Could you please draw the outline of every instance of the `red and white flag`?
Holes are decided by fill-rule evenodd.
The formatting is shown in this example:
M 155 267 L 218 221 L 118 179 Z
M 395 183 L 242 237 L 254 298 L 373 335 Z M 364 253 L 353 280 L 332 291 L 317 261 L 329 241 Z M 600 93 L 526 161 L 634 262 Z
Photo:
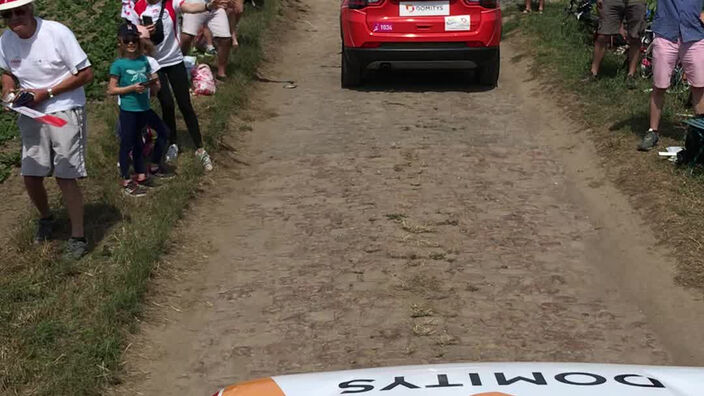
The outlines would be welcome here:
M 16 107 L 9 104 L 3 103 L 3 107 L 4 106 L 18 113 L 26 116 L 36 120 L 43 123 L 57 127 L 62 127 L 67 124 L 67 121 L 61 118 L 51 115 L 40 112 L 31 108 L 22 106 Z

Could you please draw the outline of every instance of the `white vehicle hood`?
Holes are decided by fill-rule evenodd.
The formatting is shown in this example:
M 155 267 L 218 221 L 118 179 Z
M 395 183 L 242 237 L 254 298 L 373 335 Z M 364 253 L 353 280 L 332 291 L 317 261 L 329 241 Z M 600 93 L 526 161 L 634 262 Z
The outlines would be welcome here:
M 215 395 L 222 396 L 331 396 L 336 395 L 385 396 L 704 396 L 704 368 L 655 366 L 560 363 L 476 363 L 406 366 L 278 376 L 235 385 L 222 390 Z

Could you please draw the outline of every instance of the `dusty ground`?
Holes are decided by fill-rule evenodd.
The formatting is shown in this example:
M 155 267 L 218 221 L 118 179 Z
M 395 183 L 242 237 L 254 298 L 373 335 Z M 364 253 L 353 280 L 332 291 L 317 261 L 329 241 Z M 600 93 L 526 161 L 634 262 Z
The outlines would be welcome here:
M 703 306 L 696 296 L 672 284 L 674 263 L 666 251 L 654 247 L 654 237 L 615 187 L 604 178 L 591 144 L 527 75 L 527 67 L 515 42 L 503 43 L 500 87 L 494 90 L 462 89 L 455 74 L 388 74 L 361 91 L 339 90 L 339 43 L 336 1 L 304 0 L 309 11 L 288 28 L 283 47 L 267 73 L 296 80 L 300 87 L 289 91 L 276 84 L 261 84 L 257 104 L 259 116 L 252 131 L 231 144 L 240 148 L 236 162 L 226 157 L 185 221 L 174 252 L 163 261 L 150 302 L 154 306 L 125 355 L 127 376 L 117 394 L 209 394 L 221 385 L 271 374 L 430 362 L 513 360 L 580 361 L 694 365 L 704 363 Z

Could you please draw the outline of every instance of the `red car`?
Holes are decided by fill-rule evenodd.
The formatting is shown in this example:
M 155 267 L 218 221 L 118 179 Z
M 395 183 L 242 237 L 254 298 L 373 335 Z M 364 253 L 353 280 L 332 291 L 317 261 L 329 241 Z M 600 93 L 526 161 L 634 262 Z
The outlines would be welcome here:
M 501 11 L 497 0 L 342 0 L 340 18 L 342 44 L 341 87 L 359 86 L 368 70 L 389 69 L 477 69 L 479 84 L 496 86 L 499 74 L 500 55 L 499 46 L 501 34 Z

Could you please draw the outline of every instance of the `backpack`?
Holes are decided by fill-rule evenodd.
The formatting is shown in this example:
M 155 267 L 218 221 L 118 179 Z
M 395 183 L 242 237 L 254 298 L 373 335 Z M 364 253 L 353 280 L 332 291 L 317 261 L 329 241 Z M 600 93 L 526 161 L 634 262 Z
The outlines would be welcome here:
M 692 166 L 698 164 L 704 164 L 704 117 L 699 117 L 684 121 L 688 126 L 684 149 L 677 153 L 677 159 L 676 163 L 679 165 L 687 165 Z
M 191 71 L 193 90 L 194 94 L 199 95 L 211 95 L 215 94 L 216 90 L 216 86 L 215 79 L 210 68 L 207 64 L 199 64 L 195 67 Z

